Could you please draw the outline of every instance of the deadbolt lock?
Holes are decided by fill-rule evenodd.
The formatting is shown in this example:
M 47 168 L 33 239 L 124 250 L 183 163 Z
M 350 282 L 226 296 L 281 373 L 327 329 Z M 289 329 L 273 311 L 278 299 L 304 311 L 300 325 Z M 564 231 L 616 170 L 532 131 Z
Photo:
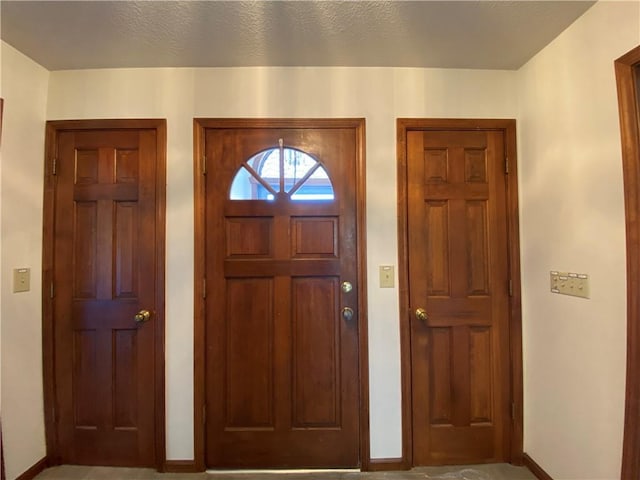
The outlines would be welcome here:
M 354 311 L 352 308 L 348 307 L 344 307 L 342 310 L 342 315 L 344 320 L 348 322 L 352 320 L 354 316 Z

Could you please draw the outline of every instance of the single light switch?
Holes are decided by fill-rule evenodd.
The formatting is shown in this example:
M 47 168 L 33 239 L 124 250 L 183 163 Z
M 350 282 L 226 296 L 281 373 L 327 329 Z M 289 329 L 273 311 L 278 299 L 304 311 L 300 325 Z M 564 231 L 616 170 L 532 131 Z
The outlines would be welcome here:
M 380 283 L 380 288 L 394 288 L 394 265 L 382 265 L 379 267 Z
M 30 290 L 30 268 L 17 268 L 13 270 L 13 293 L 26 292 Z

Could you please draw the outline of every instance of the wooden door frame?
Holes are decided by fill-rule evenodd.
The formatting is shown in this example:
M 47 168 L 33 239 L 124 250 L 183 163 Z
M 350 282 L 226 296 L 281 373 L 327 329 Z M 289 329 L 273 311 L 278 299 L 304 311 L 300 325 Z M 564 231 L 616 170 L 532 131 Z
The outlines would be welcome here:
M 523 385 L 521 296 L 517 167 L 516 132 L 516 121 L 511 119 L 402 119 L 397 119 L 398 206 L 399 286 L 400 310 L 402 408 L 402 464 L 404 468 L 412 468 L 413 462 L 411 353 L 408 251 L 408 219 L 407 164 L 406 139 L 409 131 L 466 130 L 497 130 L 503 132 L 505 141 L 505 151 L 508 161 L 508 175 L 506 175 L 506 199 L 507 205 L 509 274 L 512 284 L 512 294 L 510 298 L 509 324 L 510 328 L 509 334 L 511 366 L 510 387 L 513 417 L 511 426 L 510 445 L 510 463 L 522 464 L 523 450 Z
M 634 70 L 640 66 L 640 45 L 614 61 L 618 98 L 621 137 L 625 208 L 627 282 L 627 342 L 625 414 L 621 477 L 627 479 L 640 479 L 640 377 L 640 313 L 640 296 L 637 291 L 640 286 L 640 110 L 637 96 L 637 89 L 634 83 Z
M 3 447 L 2 436 L 1 423 L 0 425 L 0 480 L 5 480 L 5 469 L 4 458 Z M 1 145 L 2 133 L 2 127 L 3 109 L 4 99 L 0 97 L 0 143 Z
M 262 129 L 269 128 L 354 128 L 356 133 L 356 222 L 358 283 L 359 287 L 358 312 L 359 383 L 360 465 L 363 471 L 370 469 L 369 438 L 369 390 L 366 262 L 365 183 L 366 178 L 365 161 L 365 120 L 361 118 L 331 119 L 301 119 L 195 118 L 194 123 L 194 212 L 195 216 L 194 317 L 194 423 L 195 471 L 204 471 L 206 467 L 205 460 L 205 379 L 206 343 L 204 286 L 205 268 L 205 181 L 204 177 L 205 129 L 248 128 Z
M 155 455 L 156 468 L 160 471 L 164 471 L 166 462 L 165 401 L 165 362 L 164 353 L 165 331 L 165 245 L 166 191 L 166 119 L 110 119 L 108 120 L 69 120 L 47 121 L 45 137 L 43 227 L 42 286 L 42 316 L 44 411 L 47 460 L 50 465 L 60 464 L 56 422 L 56 402 L 55 359 L 52 288 L 54 263 L 54 235 L 56 180 L 53 168 L 57 153 L 57 139 L 60 132 L 67 131 L 85 131 L 115 129 L 120 130 L 137 130 L 144 129 L 156 131 L 156 225 L 155 292 L 156 298 L 154 351 L 155 417 L 154 421 Z

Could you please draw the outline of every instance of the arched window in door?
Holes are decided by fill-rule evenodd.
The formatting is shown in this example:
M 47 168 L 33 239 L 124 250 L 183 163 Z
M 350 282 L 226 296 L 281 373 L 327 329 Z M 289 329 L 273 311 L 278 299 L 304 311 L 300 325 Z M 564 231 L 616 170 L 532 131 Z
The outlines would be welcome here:
M 293 201 L 330 201 L 334 199 L 334 190 L 326 170 L 321 163 L 305 152 L 291 148 L 273 148 L 258 153 L 243 163 L 235 176 L 231 185 L 229 199 L 234 200 L 274 200 L 278 195 L 283 195 Z

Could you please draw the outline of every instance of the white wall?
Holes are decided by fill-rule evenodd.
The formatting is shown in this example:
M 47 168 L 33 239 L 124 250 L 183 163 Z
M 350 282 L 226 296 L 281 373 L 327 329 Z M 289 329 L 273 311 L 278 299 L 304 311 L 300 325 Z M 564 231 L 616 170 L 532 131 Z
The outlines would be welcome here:
M 520 175 L 524 337 L 525 449 L 555 480 L 619 479 L 624 415 L 626 316 L 625 240 L 620 137 L 613 61 L 640 43 L 640 2 L 599 2 L 518 72 Z M 550 269 L 590 274 L 591 296 L 589 300 L 551 294 L 548 287 Z
M 167 450 L 169 459 L 193 459 L 193 400 L 192 396 L 193 332 L 193 219 L 192 120 L 196 117 L 366 117 L 367 217 L 371 423 L 371 455 L 375 458 L 401 457 L 400 367 L 397 289 L 378 289 L 377 265 L 397 263 L 396 192 L 396 143 L 395 122 L 397 117 L 485 117 L 514 118 L 516 113 L 515 72 L 491 71 L 370 68 L 234 68 L 230 69 L 136 69 L 51 72 L 47 119 L 150 117 L 168 118 L 167 251 L 167 316 L 166 327 L 167 349 Z
M 41 337 L 41 269 L 43 173 L 44 157 L 44 133 L 49 72 L 11 47 L 2 43 L 2 95 L 5 101 L 2 137 L 2 160 L 0 229 L 1 235 L 1 279 L 0 302 L 1 330 L 2 428 L 7 478 L 12 480 L 45 456 L 43 404 Z M 12 270 L 18 267 L 31 267 L 31 291 L 23 293 L 12 293 Z
M 373 458 L 397 457 L 401 455 L 398 314 L 398 290 L 377 288 L 377 265 L 397 263 L 395 118 L 400 117 L 518 117 L 521 205 L 525 371 L 525 450 L 557 480 L 613 479 L 619 477 L 624 395 L 625 298 L 624 219 L 619 131 L 612 60 L 640 43 L 640 4 L 636 2 L 599 2 L 519 72 L 418 69 L 324 68 L 148 69 L 51 72 L 46 114 L 44 110 L 47 72 L 2 43 L 2 94 L 6 100 L 1 188 L 2 294 L 2 407 L 10 479 L 43 456 L 39 280 L 40 271 L 43 119 L 160 117 L 168 120 L 167 275 L 167 449 L 169 459 L 193 458 L 192 392 L 193 244 L 192 117 L 366 117 L 367 126 L 367 218 L 371 411 L 371 453 Z M 583 300 L 549 294 L 548 273 L 552 268 L 591 274 L 592 299 Z M 32 267 L 32 293 L 10 294 L 9 274 L 14 266 Z

